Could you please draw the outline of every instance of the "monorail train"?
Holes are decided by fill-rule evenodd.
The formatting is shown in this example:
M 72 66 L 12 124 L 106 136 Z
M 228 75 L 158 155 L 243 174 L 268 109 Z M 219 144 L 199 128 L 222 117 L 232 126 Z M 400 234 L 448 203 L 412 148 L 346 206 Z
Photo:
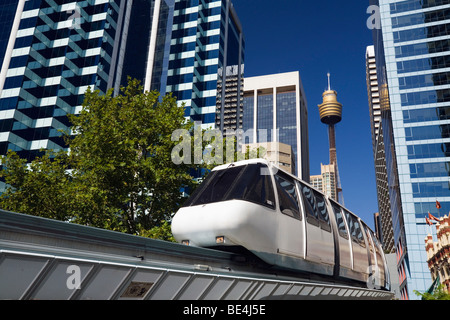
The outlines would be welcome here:
M 385 257 L 380 244 L 372 230 L 353 213 L 298 178 L 279 169 L 264 159 L 251 159 L 215 167 L 175 215 L 172 222 L 172 233 L 178 242 L 195 246 L 221 248 L 242 247 L 269 265 L 280 269 L 317 275 L 338 282 L 353 283 L 371 288 L 390 289 L 389 278 Z

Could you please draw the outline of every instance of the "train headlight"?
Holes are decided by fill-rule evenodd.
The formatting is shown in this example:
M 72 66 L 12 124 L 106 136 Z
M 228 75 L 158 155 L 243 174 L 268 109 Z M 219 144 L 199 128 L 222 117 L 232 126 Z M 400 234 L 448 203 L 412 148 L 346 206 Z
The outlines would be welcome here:
M 184 245 L 190 246 L 188 245 L 190 244 L 189 240 L 183 240 L 180 242 Z
M 225 241 L 225 237 L 223 236 L 217 236 L 216 239 L 216 244 L 223 244 Z

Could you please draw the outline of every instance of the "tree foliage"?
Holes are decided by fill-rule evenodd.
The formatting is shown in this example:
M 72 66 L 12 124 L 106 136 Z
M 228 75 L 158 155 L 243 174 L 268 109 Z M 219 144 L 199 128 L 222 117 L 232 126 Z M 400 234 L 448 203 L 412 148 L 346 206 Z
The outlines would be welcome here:
M 9 186 L 0 198 L 0 204 L 3 209 L 59 220 L 68 220 L 72 218 L 75 207 L 75 202 L 72 196 L 75 190 L 72 190 L 71 177 L 68 171 L 69 165 L 69 160 L 66 152 L 57 152 L 59 153 L 47 152 L 41 157 L 36 158 L 31 164 L 27 165 L 26 160 L 21 158 L 14 152 L 8 152 L 7 156 L 3 159 L 3 169 L 0 173 L 1 176 Z
M 160 99 L 158 92 L 145 92 L 137 80 L 130 79 L 127 87 L 121 88 L 120 94 L 114 96 L 112 89 L 103 95 L 98 91 L 87 90 L 81 112 L 77 115 L 68 115 L 72 124 L 71 132 L 65 133 L 70 152 L 62 151 L 55 153 L 47 151 L 44 156 L 35 159 L 28 165 L 14 153 L 10 152 L 3 160 L 3 170 L 1 174 L 9 187 L 0 199 L 0 205 L 4 209 L 136 234 L 141 234 L 161 225 L 161 221 L 167 220 L 183 201 L 183 188 L 195 186 L 189 171 L 192 166 L 182 164 L 176 166 L 171 160 L 171 151 L 175 144 L 171 139 L 172 131 L 181 128 L 190 128 L 184 117 L 184 109 L 177 106 L 175 98 L 168 95 Z
M 422 293 L 418 291 L 414 291 L 417 296 L 421 297 L 422 300 L 450 300 L 450 296 L 449 292 L 446 291 L 444 285 L 440 284 L 433 292 L 434 293 L 430 293 L 428 292 Z

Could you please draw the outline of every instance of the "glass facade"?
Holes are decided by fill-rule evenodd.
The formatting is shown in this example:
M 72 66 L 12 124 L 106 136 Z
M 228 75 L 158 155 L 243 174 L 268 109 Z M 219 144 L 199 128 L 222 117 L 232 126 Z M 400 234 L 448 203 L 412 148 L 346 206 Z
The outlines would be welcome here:
M 298 152 L 297 148 L 298 144 L 297 142 L 296 109 L 296 94 L 295 90 L 290 92 L 282 92 L 278 93 L 276 97 L 277 101 L 276 120 L 277 122 L 276 127 L 279 128 L 279 141 L 286 144 L 291 145 L 295 157 L 297 157 Z
M 425 222 L 425 216 L 430 212 L 436 216 L 447 214 L 450 210 L 449 159 L 448 147 L 450 142 L 450 121 L 447 115 L 450 111 L 450 73 L 448 69 L 450 61 L 450 0 L 374 0 L 369 3 L 379 6 L 381 17 L 381 29 L 373 29 L 382 111 L 382 124 L 392 217 L 397 255 L 401 295 L 403 299 L 416 299 L 413 289 L 423 292 L 431 285 L 430 272 L 428 268 L 424 240 L 429 230 Z M 441 204 L 442 208 L 438 210 L 435 205 L 437 199 Z
M 245 143 L 254 143 L 279 142 L 291 146 L 294 159 L 294 163 L 292 172 L 305 181 L 310 181 L 309 170 L 309 152 L 308 137 L 307 114 L 307 105 L 300 77 L 298 72 L 292 72 L 275 75 L 270 75 L 255 77 L 245 78 L 243 105 L 243 129 L 246 139 Z
M 186 1 L 176 0 L 175 5 L 166 92 L 171 92 L 177 98 L 180 105 L 184 103 L 186 117 L 202 124 L 203 128 L 232 129 L 238 129 L 242 127 L 242 117 L 243 101 L 242 94 L 244 63 L 244 43 L 242 29 L 232 4 L 230 0 L 192 0 Z
M 0 57 L 4 58 L 0 83 L 0 154 L 6 154 L 7 150 L 12 150 L 30 161 L 40 153 L 40 148 L 61 149 L 66 147 L 59 130 L 69 130 L 70 124 L 66 114 L 76 114 L 81 108 L 85 93 L 88 87 L 104 93 L 111 88 L 118 90 L 121 85 L 126 85 L 127 75 L 152 84 L 147 89 L 159 89 L 164 86 L 168 65 L 168 53 L 171 31 L 171 14 L 173 15 L 173 0 L 100 0 L 84 1 L 62 0 L 8 0 L 0 5 L 1 28 L 0 41 Z M 155 34 L 155 42 L 150 41 Z
M 115 90 L 119 89 L 120 85 L 127 83 L 127 76 L 141 80 L 144 87 L 147 91 L 157 90 L 163 95 L 165 94 L 172 25 L 174 10 L 174 0 L 133 0 L 130 6 L 125 13 L 124 31 L 122 38 L 120 66 L 117 73 L 114 85 Z M 152 36 L 155 35 L 155 39 L 152 44 Z M 157 32 L 152 32 L 154 27 Z M 147 66 L 150 62 L 152 67 Z
M 17 7 L 19 0 L 3 0 L 0 4 L 0 63 L 2 62 L 7 48 L 11 28 L 14 20 Z
M 58 0 L 28 0 L 23 2 L 19 28 L 10 32 L 11 36 L 15 33 L 15 39 L 10 61 L 4 60 L 4 67 L 9 63 L 0 100 L 0 126 L 3 132 L 0 142 L 0 153 L 5 154 L 8 149 L 16 151 L 25 158 L 32 159 L 38 153 L 40 148 L 61 149 L 64 145 L 58 130 L 67 130 L 69 126 L 66 114 L 75 112 L 83 100 L 83 95 L 89 85 L 105 93 L 108 85 L 108 74 L 110 70 L 119 12 L 120 0 L 110 1 L 77 2 Z

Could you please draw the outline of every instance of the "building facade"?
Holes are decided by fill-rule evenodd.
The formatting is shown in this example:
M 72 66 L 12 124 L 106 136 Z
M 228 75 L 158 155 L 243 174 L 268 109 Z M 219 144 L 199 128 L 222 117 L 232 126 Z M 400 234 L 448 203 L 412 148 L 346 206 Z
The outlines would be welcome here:
M 242 145 L 241 152 L 245 154 L 248 150 L 250 159 L 254 153 L 256 155 L 256 150 L 261 150 L 262 153 L 257 156 L 267 160 L 279 168 L 291 174 L 295 174 L 295 167 L 294 156 L 292 152 L 292 147 L 286 144 L 278 142 L 269 142 L 265 143 L 261 143 L 249 144 Z
M 402 299 L 414 299 L 414 290 L 425 291 L 431 284 L 432 280 L 428 270 L 426 253 L 423 249 L 423 238 L 428 234 L 425 219 L 427 212 L 436 212 L 435 202 L 438 198 L 445 213 L 450 209 L 449 167 L 450 133 L 450 74 L 448 70 L 450 53 L 450 29 L 448 27 L 450 0 L 371 0 L 369 4 L 377 6 L 380 17 L 380 27 L 374 26 L 373 33 L 381 107 L 381 122 L 384 150 L 384 155 L 392 220 L 401 295 Z
M 379 128 L 381 124 L 381 111 L 380 98 L 378 84 L 378 80 L 376 70 L 376 66 L 375 49 L 373 45 L 367 47 L 366 52 L 366 81 L 368 93 L 370 121 L 372 138 L 372 142 L 374 154 L 376 149 L 377 140 L 379 133 Z
M 374 159 L 378 206 L 379 211 L 376 215 L 375 224 L 378 236 L 385 252 L 390 253 L 395 252 L 395 246 L 392 222 L 392 215 L 390 205 L 388 180 L 386 169 L 386 164 L 382 126 L 381 115 L 381 99 L 379 90 L 377 73 L 376 68 L 376 63 L 375 50 L 374 46 L 368 46 L 366 52 L 366 79 L 368 94 L 368 100 L 372 140 Z
M 142 81 L 147 90 L 159 88 L 164 68 L 168 68 L 168 61 L 159 58 L 168 48 L 167 44 L 170 40 L 171 25 L 167 26 L 172 5 L 169 0 L 101 0 L 79 1 L 57 0 L 24 0 L 8 1 L 0 6 L 0 15 L 8 18 L 2 21 L 4 27 L 0 36 L 0 51 L 2 62 L 0 81 L 0 154 L 6 154 L 7 150 L 12 150 L 30 161 L 40 153 L 40 149 L 63 149 L 65 145 L 59 130 L 67 131 L 70 126 L 67 115 L 79 112 L 88 86 L 103 93 L 112 88 L 119 89 L 120 85 L 126 84 L 126 77 L 131 76 Z
M 445 215 L 443 218 L 439 218 L 435 227 L 436 231 L 437 241 L 433 241 L 433 237 L 432 234 L 428 234 L 425 240 L 427 256 L 427 262 L 433 281 L 439 278 L 439 282 L 446 288 L 447 292 L 450 292 L 450 217 Z M 434 222 L 430 221 L 430 225 Z
M 223 132 L 227 129 L 231 130 L 242 129 L 244 55 L 245 43 L 241 25 L 231 0 L 176 0 L 175 4 L 166 91 L 172 93 L 177 99 L 180 106 L 184 105 L 186 117 L 201 124 L 204 129 L 219 129 Z
M 70 126 L 66 115 L 79 113 L 86 89 L 90 87 L 104 93 L 112 87 L 117 94 L 121 85 L 126 85 L 128 76 L 140 80 L 146 91 L 158 90 L 162 95 L 169 93 L 178 98 L 179 106 L 184 105 L 186 118 L 200 123 L 203 128 L 218 128 L 223 131 L 242 129 L 243 107 L 244 39 L 239 20 L 230 0 L 98 0 L 80 1 L 58 0 L 8 0 L 0 5 L 2 30 L 0 34 L 0 57 L 3 63 L 0 78 L 0 154 L 6 154 L 7 150 L 17 151 L 22 157 L 31 160 L 40 153 L 40 148 L 61 149 L 65 146 L 59 130 L 67 130 Z
M 295 175 L 309 183 L 309 156 L 308 133 L 307 110 L 307 102 L 300 77 L 299 72 L 285 73 L 245 78 L 244 87 L 243 130 L 246 137 L 245 143 L 280 142 L 291 146 L 294 155 L 295 171 Z
M 310 177 L 310 181 L 311 185 L 328 196 L 338 202 L 337 180 L 337 176 L 335 171 L 336 167 L 334 164 L 326 165 L 321 164 L 321 175 L 314 175 Z

